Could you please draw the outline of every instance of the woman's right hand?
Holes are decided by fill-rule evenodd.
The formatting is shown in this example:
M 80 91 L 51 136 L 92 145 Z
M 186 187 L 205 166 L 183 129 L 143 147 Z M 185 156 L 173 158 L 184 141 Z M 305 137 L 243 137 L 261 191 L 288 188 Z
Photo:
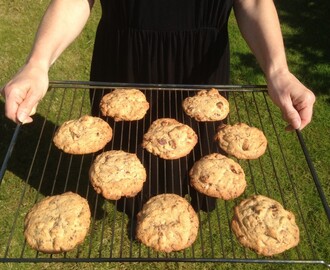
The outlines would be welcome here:
M 30 64 L 26 64 L 3 88 L 1 92 L 5 99 L 5 115 L 11 120 L 17 123 L 30 123 L 34 120 L 30 117 L 35 114 L 38 103 L 43 98 L 47 91 L 49 83 L 48 72 L 48 68 L 40 66 Z
M 26 64 L 14 77 L 14 78 L 5 85 L 1 92 L 6 101 L 5 106 L 5 115 L 14 122 L 29 123 L 34 120 L 30 116 L 34 114 L 39 101 L 43 98 L 47 91 L 49 83 L 48 72 L 50 67 L 67 47 L 81 32 L 89 17 L 94 0 L 52 0 L 47 9 L 39 26 L 32 49 Z

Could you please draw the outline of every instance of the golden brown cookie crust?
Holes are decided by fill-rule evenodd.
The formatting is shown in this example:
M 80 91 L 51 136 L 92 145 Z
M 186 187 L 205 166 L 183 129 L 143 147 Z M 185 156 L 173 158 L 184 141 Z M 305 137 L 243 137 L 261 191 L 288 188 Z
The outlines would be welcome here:
M 171 118 L 161 118 L 154 121 L 151 125 L 148 130 L 144 135 L 142 145 L 143 149 L 144 148 L 149 152 L 164 159 L 177 159 L 185 156 L 190 153 L 197 143 L 198 140 L 197 135 L 192 128 Z
M 53 141 L 56 146 L 63 151 L 70 154 L 87 154 L 96 152 L 104 148 L 107 143 L 112 139 L 112 130 L 108 123 L 100 118 L 86 115 L 77 119 L 64 122 L 57 130 L 54 136 Z
M 139 192 L 140 192 L 146 179 L 146 171 L 143 165 L 135 154 L 125 152 L 121 150 L 112 150 L 110 151 L 104 152 L 98 155 L 91 166 L 89 173 L 91 183 L 97 193 L 102 194 L 106 199 L 117 200 L 124 196 L 127 197 L 134 197 Z
M 209 90 L 201 90 L 197 92 L 195 96 L 185 98 L 182 103 L 182 107 L 186 114 L 198 121 L 218 121 L 222 120 L 226 118 L 229 112 L 229 103 L 226 98 L 221 95 L 218 90 L 213 88 Z
M 255 127 L 251 127 L 244 123 L 238 123 L 233 125 L 224 125 L 219 126 L 218 130 L 215 136 L 215 139 L 218 143 L 221 149 L 222 149 L 229 154 L 234 156 L 239 159 L 256 159 L 265 153 L 267 146 L 267 140 L 263 132 L 259 129 Z
M 243 246 L 253 249 L 256 252 L 265 256 L 272 256 L 283 252 L 298 245 L 299 241 L 299 229 L 296 224 L 294 214 L 284 209 L 280 203 L 267 197 L 260 195 L 256 195 L 244 200 L 234 208 L 234 216 L 231 223 L 232 229 L 238 240 Z
M 116 121 L 131 121 L 138 120 L 142 119 L 145 115 L 149 108 L 149 104 L 143 92 L 138 89 L 116 89 L 111 92 L 105 95 L 102 99 L 100 103 L 100 109 L 103 115 L 112 117 Z
M 79 195 L 71 192 L 67 192 L 63 194 L 47 197 L 35 204 L 26 215 L 24 223 L 24 235 L 28 244 L 34 249 L 46 253 L 59 253 L 71 250 L 83 242 L 89 230 L 91 214 L 87 200 L 83 198 Z
M 222 155 L 217 153 L 213 153 L 203 157 L 199 160 L 195 162 L 189 173 L 191 185 L 198 191 L 212 197 L 228 200 L 236 198 L 241 195 L 244 191 L 246 187 L 245 174 L 243 170 L 240 165 L 233 160 Z
M 137 223 L 136 236 L 141 242 L 157 251 L 169 252 L 181 250 L 187 248 L 193 244 L 197 237 L 199 225 L 199 222 L 197 214 L 187 200 L 176 194 L 161 194 L 151 198 L 151 199 L 145 203 L 142 209 L 137 216 Z

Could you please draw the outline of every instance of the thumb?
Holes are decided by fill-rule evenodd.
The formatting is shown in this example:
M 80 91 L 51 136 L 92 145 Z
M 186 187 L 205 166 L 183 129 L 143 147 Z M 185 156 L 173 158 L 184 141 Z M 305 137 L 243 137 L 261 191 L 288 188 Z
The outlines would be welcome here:
M 24 124 L 27 123 L 29 123 L 33 121 L 31 117 L 30 116 L 34 115 L 36 111 L 36 109 L 38 105 L 39 100 L 31 96 L 23 101 L 19 106 L 17 112 L 17 120 Z
M 285 106 L 282 111 L 282 114 L 285 121 L 289 124 L 286 130 L 299 129 L 301 125 L 301 119 L 299 114 L 297 110 L 291 104 L 286 106 Z

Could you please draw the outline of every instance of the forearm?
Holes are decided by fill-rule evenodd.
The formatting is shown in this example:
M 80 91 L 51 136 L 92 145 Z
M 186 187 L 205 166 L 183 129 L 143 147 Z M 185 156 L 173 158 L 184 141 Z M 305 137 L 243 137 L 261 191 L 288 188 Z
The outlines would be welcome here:
M 234 10 L 238 24 L 244 38 L 256 57 L 267 79 L 268 93 L 275 104 L 281 109 L 283 117 L 288 123 L 287 130 L 303 128 L 311 121 L 315 98 L 314 94 L 299 81 L 288 69 L 282 35 L 278 17 L 273 0 L 234 0 Z
M 27 60 L 27 64 L 30 64 L 47 69 L 51 66 L 60 55 L 81 32 L 88 19 L 92 5 L 94 1 L 88 0 L 53 0 L 46 11 L 38 29 L 31 52 Z
M 277 72 L 286 71 L 288 70 L 282 35 L 277 13 L 274 5 L 273 0 L 234 0 L 234 9 L 237 22 L 243 37 L 256 57 L 258 62 L 267 78 L 268 78 Z

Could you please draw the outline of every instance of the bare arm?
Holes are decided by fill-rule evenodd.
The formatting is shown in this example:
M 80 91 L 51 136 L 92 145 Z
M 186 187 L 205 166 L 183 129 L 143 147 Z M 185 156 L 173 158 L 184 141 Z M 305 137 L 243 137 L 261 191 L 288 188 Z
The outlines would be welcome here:
M 289 124 L 289 128 L 302 129 L 310 122 L 312 117 L 313 105 L 315 101 L 315 95 L 308 89 L 290 72 L 287 64 L 282 35 L 276 9 L 273 0 L 234 0 L 234 9 L 236 18 L 241 32 L 247 43 L 256 57 L 266 77 L 268 86 L 268 91 L 274 103 L 281 109 L 283 117 Z
M 13 121 L 27 123 L 32 121 L 31 115 L 34 114 L 38 102 L 42 99 L 46 92 L 48 87 L 48 72 L 50 67 L 75 38 L 79 35 L 87 21 L 94 1 L 92 0 L 52 0 L 46 11 L 38 29 L 31 52 L 25 64 L 19 72 L 15 75 L 11 81 L 7 83 L 3 89 L 3 94 L 6 100 L 5 111 L 7 117 Z

